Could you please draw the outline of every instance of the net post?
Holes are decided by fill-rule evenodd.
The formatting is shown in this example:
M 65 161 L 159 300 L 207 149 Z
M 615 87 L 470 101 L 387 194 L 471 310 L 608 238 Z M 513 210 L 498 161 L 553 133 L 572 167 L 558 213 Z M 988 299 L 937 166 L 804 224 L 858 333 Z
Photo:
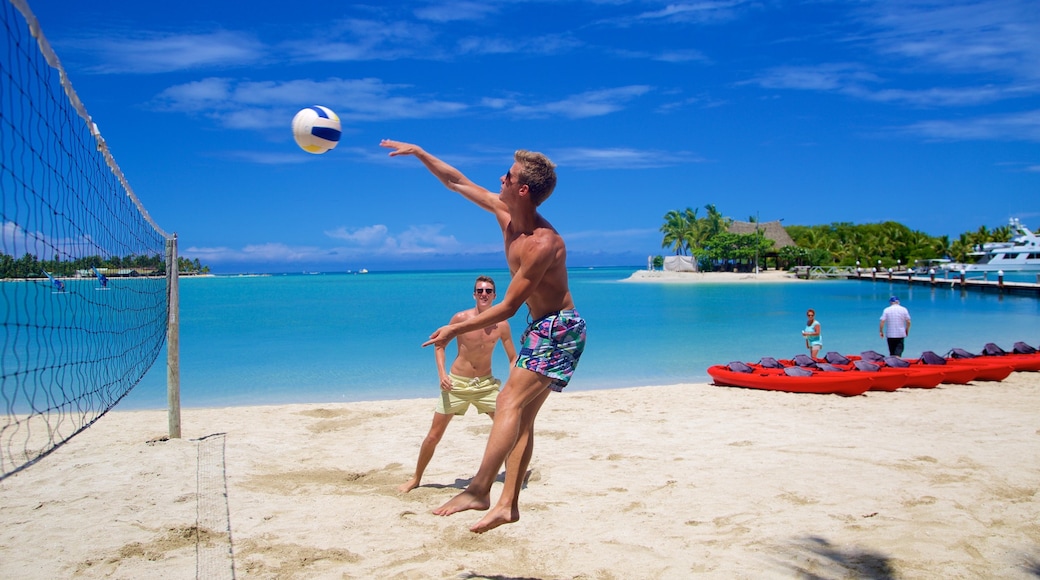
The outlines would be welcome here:
M 166 251 L 168 298 L 167 359 L 167 387 L 169 436 L 172 440 L 181 438 L 180 387 L 179 350 L 179 286 L 177 240 L 177 234 L 175 233 L 166 240 Z

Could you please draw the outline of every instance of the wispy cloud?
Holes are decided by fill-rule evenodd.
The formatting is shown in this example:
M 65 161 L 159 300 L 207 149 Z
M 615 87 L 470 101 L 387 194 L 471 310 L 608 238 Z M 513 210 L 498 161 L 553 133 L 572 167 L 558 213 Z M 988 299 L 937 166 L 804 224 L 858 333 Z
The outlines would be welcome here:
M 276 125 L 283 125 L 301 103 L 322 103 L 331 108 L 345 121 L 365 121 L 426 118 L 460 114 L 469 107 L 464 103 L 404 96 L 407 85 L 386 84 L 377 79 L 343 79 L 333 78 L 321 81 L 301 79 L 285 81 L 241 81 L 223 78 L 208 78 L 171 87 L 161 92 L 154 100 L 156 108 L 167 111 L 203 114 L 212 117 L 226 127 L 240 129 L 263 129 Z
M 901 130 L 905 132 L 923 136 L 930 139 L 958 141 L 973 140 L 996 140 L 1040 142 L 1040 109 L 1021 113 L 1000 115 L 994 115 L 954 120 L 933 120 L 923 121 L 906 126 Z
M 354 244 L 365 246 L 381 245 L 385 243 L 389 236 L 387 227 L 381 223 L 375 225 L 358 228 L 352 228 L 340 227 L 334 230 L 326 231 L 325 235 L 331 238 L 345 241 Z
M 649 92 L 651 87 L 643 85 L 633 85 L 585 92 L 569 96 L 558 100 L 539 103 L 521 103 L 511 99 L 485 98 L 482 104 L 493 109 L 498 109 L 516 116 L 536 118 L 559 116 L 570 118 L 583 118 L 601 116 L 622 110 L 627 103 Z
M 867 101 L 923 107 L 956 107 L 975 106 L 1040 94 L 1040 25 L 1034 0 L 993 0 L 984 2 L 960 0 L 875 0 L 857 4 L 848 14 L 859 30 L 840 39 L 840 45 L 863 48 L 874 55 L 864 55 L 863 62 L 837 62 L 776 66 L 757 75 L 750 82 L 766 88 L 832 92 Z
M 1040 80 L 1040 21 L 1035 0 L 988 0 L 984 2 L 960 0 L 884 0 L 865 3 L 852 13 L 867 29 L 866 37 L 880 54 L 901 57 L 924 66 L 936 67 L 947 71 L 996 73 L 1007 78 L 1026 80 Z
M 706 162 L 701 156 L 687 152 L 683 152 L 652 150 L 641 150 L 629 148 L 567 148 L 553 150 L 553 160 L 559 164 L 580 169 L 645 169 Z
M 740 16 L 742 10 L 750 8 L 758 8 L 761 4 L 748 0 L 697 0 L 693 1 L 681 1 L 661 2 L 664 7 L 603 20 L 599 22 L 619 26 L 628 26 L 643 25 L 648 23 L 681 24 L 693 23 L 698 24 L 729 21 Z
M 884 85 L 896 83 L 896 80 L 883 79 L 860 64 L 852 63 L 824 63 L 804 66 L 781 66 L 767 70 L 749 82 L 770 89 L 805 90 L 837 93 L 867 101 L 902 104 L 924 107 L 970 106 L 991 103 L 1006 99 L 1030 95 L 1040 91 L 1040 85 L 970 85 L 962 87 L 890 88 Z
M 202 115 L 211 118 L 224 127 L 245 130 L 266 130 L 273 126 L 282 126 L 301 103 L 321 103 L 331 108 L 346 122 L 370 122 L 403 119 L 441 118 L 461 115 L 478 109 L 497 112 L 523 118 L 543 118 L 552 117 L 581 118 L 601 116 L 622 110 L 633 100 L 652 89 L 645 86 L 629 86 L 579 93 L 558 100 L 538 103 L 526 102 L 520 97 L 478 99 L 476 104 L 408 96 L 411 86 L 385 83 L 377 79 L 343 79 L 333 78 L 321 81 L 302 79 L 283 81 L 243 81 L 225 78 L 212 77 L 166 88 L 153 101 L 153 107 L 158 110 Z
M 458 0 L 433 3 L 415 10 L 414 13 L 417 18 L 438 23 L 482 20 L 499 11 L 499 6 L 494 3 Z
M 439 224 L 427 225 L 413 225 L 395 233 L 382 223 L 355 228 L 341 227 L 324 232 L 333 243 L 329 245 L 293 245 L 277 242 L 248 244 L 240 248 L 222 246 L 214 247 L 190 247 L 182 250 L 182 254 L 211 264 L 242 263 L 293 263 L 310 264 L 322 262 L 327 263 L 342 263 L 360 260 L 394 260 L 439 255 L 480 255 L 501 253 L 501 243 L 476 244 L 459 242 L 454 235 L 443 233 L 444 226 Z
M 121 37 L 113 34 L 101 36 L 85 36 L 65 43 L 71 48 L 75 48 L 99 63 L 86 69 L 92 72 L 105 74 L 120 73 L 162 73 L 198 69 L 219 69 L 252 65 L 262 61 L 268 56 L 268 49 L 252 35 L 240 32 L 219 30 L 205 33 L 176 33 L 135 32 L 132 36 Z
M 405 20 L 344 19 L 322 28 L 320 36 L 286 42 L 280 46 L 290 60 L 298 62 L 339 62 L 383 60 L 402 58 L 436 58 L 443 51 L 437 42 L 438 31 L 425 23 Z

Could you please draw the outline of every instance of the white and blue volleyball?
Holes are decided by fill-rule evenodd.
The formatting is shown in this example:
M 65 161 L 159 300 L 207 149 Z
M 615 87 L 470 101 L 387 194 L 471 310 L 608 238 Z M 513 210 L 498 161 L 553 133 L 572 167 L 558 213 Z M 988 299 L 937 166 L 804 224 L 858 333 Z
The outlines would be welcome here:
M 296 143 L 304 150 L 313 154 L 322 154 L 336 147 L 341 137 L 341 125 L 339 117 L 330 109 L 326 107 L 317 105 L 300 110 L 292 119 L 292 129 Z

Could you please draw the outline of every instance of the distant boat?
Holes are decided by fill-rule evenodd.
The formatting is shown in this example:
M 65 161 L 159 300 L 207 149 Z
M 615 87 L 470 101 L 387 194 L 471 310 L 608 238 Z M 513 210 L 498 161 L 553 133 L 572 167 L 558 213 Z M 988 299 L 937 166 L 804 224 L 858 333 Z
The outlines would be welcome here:
M 45 270 L 43 272 L 51 282 L 56 289 L 57 292 L 64 292 L 65 290 L 64 282 L 61 280 L 55 278 Z
M 364 274 L 368 273 L 368 270 L 364 268 L 362 268 L 359 272 L 359 273 Z
M 92 267 L 92 269 L 97 278 L 99 282 L 101 287 L 100 289 L 107 289 L 108 278 L 98 271 L 96 267 Z
M 968 255 L 981 257 L 976 263 L 951 263 L 944 266 L 946 270 L 953 272 L 961 272 L 1034 271 L 1040 272 L 1040 237 L 1031 231 L 1016 218 L 1011 218 L 1009 224 L 1012 231 L 1016 235 L 1008 242 L 993 242 L 984 244 L 976 251 Z

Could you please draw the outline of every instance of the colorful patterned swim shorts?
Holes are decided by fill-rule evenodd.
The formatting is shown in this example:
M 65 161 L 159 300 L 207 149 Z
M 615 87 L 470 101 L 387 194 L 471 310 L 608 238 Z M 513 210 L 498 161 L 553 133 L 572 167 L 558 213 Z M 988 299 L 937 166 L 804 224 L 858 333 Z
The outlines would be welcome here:
M 519 353 L 515 367 L 527 369 L 550 378 L 552 382 L 548 388 L 559 393 L 568 384 L 586 344 L 586 323 L 576 310 L 570 309 L 550 314 L 531 323 L 525 331 L 521 340 Z

